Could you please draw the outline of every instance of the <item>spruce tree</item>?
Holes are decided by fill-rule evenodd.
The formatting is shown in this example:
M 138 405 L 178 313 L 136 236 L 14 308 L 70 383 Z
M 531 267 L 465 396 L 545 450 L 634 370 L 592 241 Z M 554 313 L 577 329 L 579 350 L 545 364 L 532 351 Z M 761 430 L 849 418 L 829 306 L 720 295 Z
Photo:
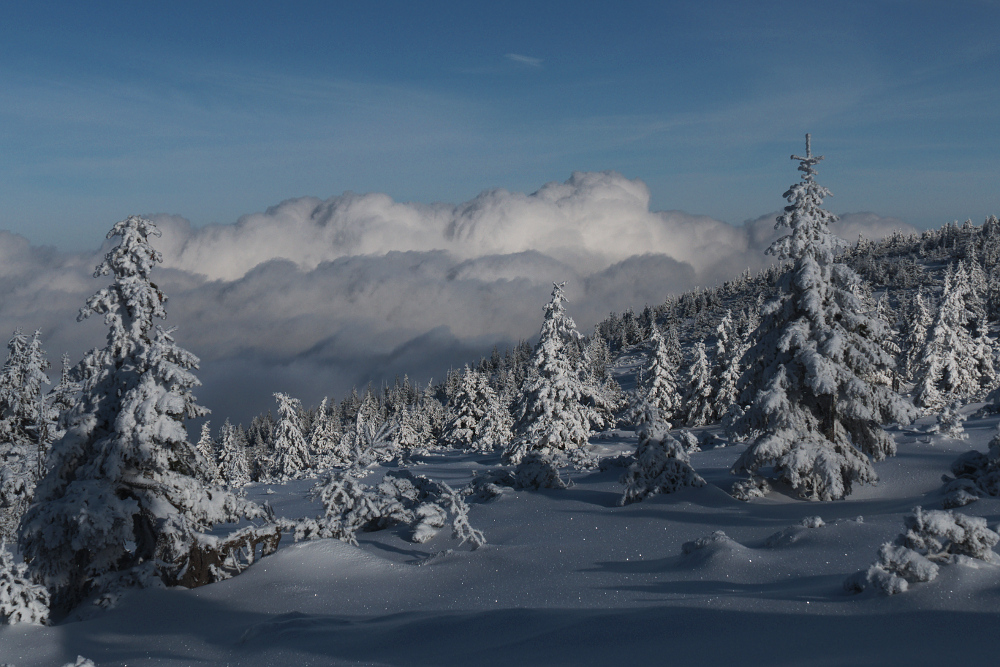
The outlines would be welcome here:
M 241 426 L 233 426 L 227 418 L 220 431 L 220 447 L 218 467 L 220 476 L 228 486 L 238 489 L 250 483 L 250 467 L 247 460 L 247 440 L 246 435 Z
M 978 326 L 982 319 L 975 319 L 980 316 L 964 264 L 960 262 L 956 271 L 950 265 L 944 277 L 943 295 L 934 323 L 927 336 L 916 377 L 915 401 L 918 405 L 931 410 L 938 410 L 957 399 L 967 399 L 977 394 L 982 386 L 979 349 L 970 330 Z
M 478 451 L 487 452 L 506 445 L 512 437 L 511 432 L 512 421 L 506 408 L 491 387 L 487 376 L 476 370 L 466 367 L 460 384 L 453 399 L 451 414 L 455 415 L 445 431 L 444 440 L 449 445 Z
M 904 341 L 904 375 L 908 381 L 912 381 L 916 378 L 921 366 L 922 358 L 928 335 L 928 331 L 934 321 L 927 300 L 927 296 L 920 287 L 915 295 L 908 322 L 908 331 Z
M 301 402 L 281 392 L 275 392 L 274 397 L 278 403 L 279 418 L 275 428 L 273 446 L 275 451 L 276 461 L 275 475 L 282 481 L 296 478 L 312 467 L 312 458 L 309 451 L 309 447 L 301 429 Z
M 331 409 L 329 399 L 324 397 L 317 411 L 312 423 L 312 427 L 309 437 L 310 449 L 314 457 L 317 468 L 324 469 L 343 465 L 336 453 L 343 435 L 339 413 L 341 408 L 334 402 Z
M 713 413 L 712 406 L 713 387 L 711 374 L 705 345 L 703 341 L 698 341 L 695 345 L 692 359 L 686 373 L 686 389 L 683 400 L 683 405 L 685 416 L 685 425 L 693 427 L 701 426 L 709 423 Z
M 653 424 L 659 421 L 669 423 L 680 410 L 681 400 L 678 387 L 676 366 L 671 356 L 665 340 L 657 328 L 653 327 L 650 340 L 651 346 L 649 357 L 639 373 L 639 400 L 635 410 L 638 422 Z
M 737 326 L 732 317 L 731 311 L 727 310 L 716 329 L 716 341 L 712 364 L 712 394 L 710 400 L 711 413 L 709 417 L 709 422 L 717 422 L 726 417 L 731 406 L 737 402 L 737 385 L 741 369 L 740 359 L 747 348 L 742 345 Z
M 84 372 L 81 398 L 70 413 L 68 432 L 52 447 L 45 477 L 39 482 L 34 500 L 22 522 L 19 545 L 35 579 L 51 590 L 55 607 L 65 612 L 93 593 L 133 583 L 163 582 L 174 584 L 190 565 L 188 558 L 201 533 L 215 523 L 232 520 L 253 509 L 221 489 L 205 486 L 199 457 L 187 438 L 184 420 L 203 416 L 208 411 L 197 404 L 191 390 L 200 384 L 192 372 L 199 360 L 176 344 L 168 331 L 154 325 L 156 319 L 166 318 L 165 297 L 149 275 L 162 256 L 148 242 L 160 233 L 150 221 L 134 216 L 114 225 L 107 237 L 120 239 L 97 268 L 94 277 L 113 276 L 113 283 L 88 299 L 78 319 L 101 314 L 109 328 L 105 347 L 92 349 L 80 364 Z
M 41 475 L 54 427 L 42 388 L 50 382 L 45 372 L 49 364 L 41 347 L 40 332 L 36 331 L 30 339 L 18 329 L 8 344 L 9 355 L 0 373 L 0 539 L 12 538 L 22 515 L 31 501 L 37 481 Z
M 744 388 L 757 393 L 751 406 L 735 425 L 739 431 L 760 433 L 732 468 L 734 473 L 757 474 L 762 467 L 773 465 L 776 476 L 805 498 L 821 500 L 841 499 L 850 493 L 854 483 L 873 483 L 878 479 L 868 457 L 878 460 L 895 453 L 895 442 L 880 424 L 893 421 L 908 422 L 914 410 L 889 387 L 866 380 L 894 363 L 880 344 L 889 331 L 886 323 L 868 314 L 858 296 L 860 278 L 847 265 L 835 261 L 835 251 L 844 243 L 832 235 L 827 226 L 837 218 L 821 207 L 829 191 L 815 182 L 815 166 L 822 158 L 811 154 L 810 138 L 807 134 L 805 157 L 793 156 L 804 176 L 784 194 L 789 203 L 775 225 L 791 231 L 773 243 L 767 251 L 793 263 L 777 284 L 779 295 L 765 307 L 757 341 L 746 355 L 748 369 L 740 379 Z
M 585 451 L 592 425 L 604 423 L 599 412 L 587 404 L 590 391 L 582 377 L 581 370 L 572 364 L 569 348 L 579 336 L 574 321 L 565 312 L 564 283 L 554 283 L 551 299 L 545 307 L 545 315 L 538 344 L 531 360 L 531 373 L 526 381 L 518 410 L 516 429 L 518 436 L 505 453 L 506 459 L 518 464 L 528 453 L 535 452 L 545 456 L 565 457 L 580 465 L 589 465 L 589 454 Z
M 216 460 L 216 444 L 211 434 L 211 428 L 210 421 L 205 421 L 202 425 L 199 440 L 196 446 L 196 450 L 203 460 L 204 481 L 208 483 L 218 483 L 221 481 Z

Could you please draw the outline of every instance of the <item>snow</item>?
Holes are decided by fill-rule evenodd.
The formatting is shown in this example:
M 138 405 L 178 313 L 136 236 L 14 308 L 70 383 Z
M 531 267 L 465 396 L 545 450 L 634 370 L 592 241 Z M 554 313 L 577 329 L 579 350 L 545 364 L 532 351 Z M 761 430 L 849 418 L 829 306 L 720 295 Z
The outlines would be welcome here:
M 746 444 L 691 453 L 691 465 L 709 484 L 619 507 L 621 468 L 585 473 L 569 470 L 572 488 L 506 492 L 489 503 L 470 502 L 469 522 L 484 533 L 488 544 L 474 551 L 443 530 L 423 545 L 411 542 L 406 526 L 358 535 L 359 548 L 336 540 L 289 543 L 233 579 L 196 589 L 133 590 L 115 609 L 97 612 L 88 620 L 49 627 L 21 625 L 0 627 L 0 661 L 23 667 L 64 664 L 81 655 L 101 664 L 158 665 L 220 664 L 259 665 L 416 664 L 612 664 L 626 652 L 630 661 L 727 663 L 782 665 L 930 663 L 955 657 L 951 637 L 962 636 L 962 657 L 970 663 L 992 659 L 996 646 L 986 629 L 995 623 L 1000 584 L 1000 567 L 967 559 L 941 568 L 937 578 L 890 597 L 871 593 L 852 595 L 843 590 L 844 578 L 870 565 L 882 544 L 898 536 L 913 508 L 939 509 L 942 496 L 940 475 L 969 447 L 984 451 L 998 421 L 997 416 L 967 420 L 968 442 L 925 433 L 933 416 L 896 433 L 898 455 L 875 464 L 880 483 L 859 488 L 846 501 L 807 503 L 779 490 L 752 502 L 739 502 L 726 493 L 735 479 L 727 471 Z M 448 451 L 422 457 L 413 471 L 456 488 L 499 463 L 499 454 Z M 269 501 L 278 515 L 293 518 L 318 514 L 320 507 L 306 498 L 314 479 L 277 484 L 250 484 L 248 498 Z M 633 433 L 617 430 L 591 440 L 602 457 L 634 451 Z M 1000 500 L 988 496 L 962 510 L 995 526 L 1000 516 Z M 685 544 L 701 539 L 706 544 L 685 554 Z M 379 480 L 387 467 L 375 469 L 368 480 Z M 777 631 L 781 640 L 765 648 Z

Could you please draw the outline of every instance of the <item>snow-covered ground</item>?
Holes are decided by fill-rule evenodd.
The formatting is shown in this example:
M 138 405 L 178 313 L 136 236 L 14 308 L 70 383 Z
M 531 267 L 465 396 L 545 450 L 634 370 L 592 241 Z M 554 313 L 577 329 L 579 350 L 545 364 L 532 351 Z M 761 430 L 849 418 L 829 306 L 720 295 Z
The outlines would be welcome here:
M 113 610 L 96 612 L 90 619 L 47 627 L 23 625 L 0 627 L 0 664 L 57 666 L 83 654 L 101 665 L 211 665 L 688 664 L 794 665 L 991 664 L 1000 645 L 993 632 L 1000 606 L 1000 566 L 983 563 L 943 565 L 939 578 L 889 598 L 872 592 L 850 596 L 841 586 L 846 577 L 874 562 L 879 544 L 897 537 L 911 508 L 940 509 L 941 478 L 957 455 L 974 447 L 984 452 L 999 420 L 994 417 L 967 421 L 968 442 L 922 433 L 930 418 L 896 435 L 899 455 L 877 464 L 878 486 L 857 488 L 847 500 L 821 503 L 803 501 L 778 493 L 744 504 L 726 494 L 734 478 L 727 471 L 744 446 L 717 448 L 692 455 L 692 465 L 710 484 L 619 508 L 621 469 L 571 475 L 575 485 L 566 490 L 510 491 L 492 502 L 471 504 L 471 523 L 484 532 L 489 544 L 475 551 L 452 540 L 446 528 L 424 545 L 411 543 L 402 529 L 359 534 L 359 548 L 332 539 L 293 544 L 287 535 L 281 549 L 234 579 L 201 588 L 134 591 Z M 413 471 L 458 487 L 476 471 L 500 464 L 497 457 L 450 452 L 426 458 Z M 269 501 L 280 515 L 296 518 L 318 512 L 306 498 L 311 481 L 249 486 L 250 497 Z M 604 456 L 633 450 L 636 441 L 621 430 L 592 440 Z M 986 518 L 992 528 L 1000 518 L 1000 500 L 987 498 L 957 510 Z M 682 544 L 717 532 L 724 535 L 685 555 Z M 803 520 L 819 515 L 825 526 L 804 528 Z

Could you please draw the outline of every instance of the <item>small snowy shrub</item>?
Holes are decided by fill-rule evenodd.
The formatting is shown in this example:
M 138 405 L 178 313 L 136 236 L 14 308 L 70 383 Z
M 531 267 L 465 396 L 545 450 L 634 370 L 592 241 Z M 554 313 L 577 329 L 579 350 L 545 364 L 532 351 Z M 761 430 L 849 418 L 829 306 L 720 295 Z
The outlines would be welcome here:
M 960 455 L 952 464 L 951 469 L 955 477 L 943 476 L 945 497 L 941 503 L 947 509 L 966 505 L 983 496 L 1000 496 L 1000 433 L 991 440 L 987 454 L 973 450 Z
M 690 467 L 690 457 L 684 444 L 674 437 L 659 424 L 641 424 L 639 428 L 639 441 L 634 461 L 620 479 L 625 488 L 624 494 L 619 501 L 620 505 L 640 501 L 652 495 L 671 493 L 688 486 L 700 487 L 705 485 L 705 481 Z
M 12 555 L 4 543 L 0 545 L 0 623 L 5 624 L 27 623 L 38 624 L 46 624 L 49 616 L 49 594 L 45 587 L 33 583 L 29 578 L 26 565 L 15 563 Z
M 963 423 L 968 417 L 961 413 L 960 409 L 962 405 L 960 401 L 954 401 L 944 408 L 937 416 L 937 423 L 927 432 L 937 433 L 946 437 L 962 440 L 967 440 L 969 436 L 964 429 Z
M 627 468 L 633 464 L 636 460 L 634 454 L 619 454 L 612 457 L 605 457 L 600 459 L 598 469 L 603 472 L 617 468 Z
M 568 488 L 570 484 L 559 476 L 558 470 L 552 459 L 545 455 L 538 452 L 531 452 L 524 457 L 515 469 L 514 473 L 516 489 L 539 489 L 543 488 L 562 489 Z
M 984 518 L 937 510 L 924 511 L 918 506 L 905 520 L 906 530 L 892 543 L 885 543 L 880 547 L 876 562 L 866 570 L 854 574 L 844 582 L 845 589 L 852 592 L 860 592 L 870 587 L 888 595 L 905 592 L 911 583 L 931 581 L 937 576 L 940 564 L 951 564 L 965 557 L 997 563 L 1000 559 L 992 549 L 1000 540 L 1000 535 L 988 528 Z
M 400 524 L 408 524 L 412 529 L 411 539 L 418 543 L 429 541 L 451 517 L 454 538 L 463 543 L 470 541 L 475 549 L 486 543 L 481 532 L 471 527 L 468 520 L 468 507 L 459 493 L 446 484 L 404 471 L 389 472 L 377 486 L 372 487 L 361 483 L 349 470 L 332 472 L 326 480 L 313 487 L 312 498 L 322 500 L 325 515 L 315 520 L 306 520 L 285 525 L 295 530 L 295 539 L 336 538 L 357 546 L 356 533 L 360 530 L 377 530 Z
M 500 468 L 495 468 L 482 473 L 476 473 L 471 482 L 462 489 L 462 493 L 473 501 L 488 502 L 497 498 L 503 494 L 505 488 L 513 488 L 517 485 L 515 475 L 510 471 Z
M 683 445 L 687 453 L 694 453 L 702 451 L 700 442 L 697 436 L 687 429 L 679 429 L 675 434 L 675 438 Z
M 770 485 L 766 479 L 752 476 L 745 480 L 739 480 L 733 484 L 730 494 L 733 498 L 746 502 L 754 498 L 761 498 L 767 495 L 770 490 Z

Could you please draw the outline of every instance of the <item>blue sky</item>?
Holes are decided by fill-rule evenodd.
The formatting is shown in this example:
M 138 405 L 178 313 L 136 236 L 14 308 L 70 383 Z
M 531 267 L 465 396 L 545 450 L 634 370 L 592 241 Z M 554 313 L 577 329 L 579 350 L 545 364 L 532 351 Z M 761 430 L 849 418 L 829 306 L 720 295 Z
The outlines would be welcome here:
M 737 224 L 780 208 L 782 191 L 798 177 L 787 155 L 801 151 L 805 131 L 813 133 L 815 150 L 827 156 L 818 179 L 835 193 L 828 206 L 836 212 L 872 211 L 923 227 L 1000 213 L 1000 57 L 995 36 L 1000 20 L 998 2 L 839 1 L 800 2 L 603 3 L 327 2 L 9 3 L 0 32 L 0 227 L 64 249 L 95 247 L 113 222 L 131 213 L 176 213 L 198 225 L 227 222 L 303 194 L 325 198 L 346 191 L 383 192 L 400 201 L 463 201 L 494 187 L 529 192 L 578 171 L 615 170 L 649 184 L 653 210 L 684 210 Z

